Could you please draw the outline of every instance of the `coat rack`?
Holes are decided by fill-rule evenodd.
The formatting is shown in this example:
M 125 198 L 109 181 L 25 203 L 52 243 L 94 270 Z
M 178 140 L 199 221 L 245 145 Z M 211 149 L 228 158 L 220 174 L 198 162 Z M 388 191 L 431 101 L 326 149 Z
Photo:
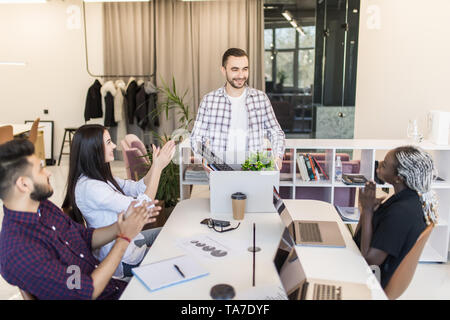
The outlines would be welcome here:
M 87 36 L 86 15 L 85 4 L 83 0 L 82 2 L 83 12 L 84 36 L 85 48 L 86 69 L 88 74 L 93 77 L 98 78 L 125 78 L 129 77 L 142 78 L 147 78 L 149 79 L 156 76 L 156 72 L 150 75 L 95 75 L 90 72 L 89 67 L 88 51 L 87 46 Z M 155 66 L 155 71 L 156 69 L 156 64 Z

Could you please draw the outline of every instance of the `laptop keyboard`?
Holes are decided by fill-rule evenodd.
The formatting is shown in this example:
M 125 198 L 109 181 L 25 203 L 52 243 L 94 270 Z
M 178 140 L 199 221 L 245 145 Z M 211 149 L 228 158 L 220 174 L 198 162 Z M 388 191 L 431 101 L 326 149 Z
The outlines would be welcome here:
M 304 242 L 322 242 L 322 238 L 320 233 L 319 226 L 317 223 L 299 223 L 299 228 L 301 241 Z
M 212 164 L 210 165 L 217 169 L 217 171 L 234 171 L 234 169 L 228 165 L 226 164 L 220 164 L 214 163 L 216 164 Z
M 334 285 L 314 284 L 313 300 L 342 300 L 342 287 L 338 287 Z

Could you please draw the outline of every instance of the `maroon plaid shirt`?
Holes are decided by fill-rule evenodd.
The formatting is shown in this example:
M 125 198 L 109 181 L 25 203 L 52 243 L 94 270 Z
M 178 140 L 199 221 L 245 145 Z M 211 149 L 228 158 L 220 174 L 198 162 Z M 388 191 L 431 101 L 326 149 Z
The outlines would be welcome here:
M 91 253 L 91 243 L 94 229 L 85 228 L 72 220 L 50 201 L 46 200 L 40 203 L 39 212 L 21 212 L 10 210 L 4 206 L 4 217 L 0 234 L 0 273 L 7 282 L 30 293 L 39 299 L 91 299 L 93 291 L 93 281 L 90 275 L 100 263 Z M 118 299 L 126 286 L 126 282 L 111 279 L 98 299 Z M 76 272 L 74 268 L 79 269 L 79 287 L 73 277 Z
M 227 143 L 231 119 L 231 103 L 225 91 L 225 87 L 222 87 L 217 90 L 209 93 L 204 96 L 201 102 L 190 139 L 192 150 L 203 157 L 205 149 L 201 146 L 207 146 L 212 152 L 225 152 L 227 147 Z M 248 87 L 247 88 L 246 105 L 247 109 L 248 119 L 247 150 L 251 152 L 263 151 L 264 147 L 264 138 L 266 137 L 270 140 L 272 147 L 273 155 L 283 158 L 285 146 L 285 135 L 276 119 L 272 106 L 267 96 L 264 92 Z

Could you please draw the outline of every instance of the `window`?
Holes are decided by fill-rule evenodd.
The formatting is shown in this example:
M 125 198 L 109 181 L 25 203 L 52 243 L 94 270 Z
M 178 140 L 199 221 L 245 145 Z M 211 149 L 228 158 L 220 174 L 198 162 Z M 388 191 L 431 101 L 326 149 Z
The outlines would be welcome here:
M 304 35 L 299 32 L 295 29 L 290 27 L 268 28 L 264 30 L 265 54 L 265 69 L 266 81 L 270 82 L 276 80 L 274 85 L 278 87 L 281 85 L 284 89 L 295 92 L 302 91 L 310 92 L 311 87 L 314 82 L 315 33 L 315 26 L 302 26 Z

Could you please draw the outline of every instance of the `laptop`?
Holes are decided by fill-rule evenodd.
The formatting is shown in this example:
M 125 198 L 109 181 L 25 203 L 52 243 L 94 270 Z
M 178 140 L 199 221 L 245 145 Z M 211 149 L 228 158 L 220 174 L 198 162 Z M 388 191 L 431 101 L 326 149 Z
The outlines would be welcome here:
M 241 169 L 241 164 L 227 164 L 222 158 L 218 156 L 208 147 L 203 143 L 198 143 L 199 146 L 202 151 L 202 155 L 203 157 L 207 162 L 207 166 L 213 171 L 240 171 Z
M 286 207 L 277 190 L 274 185 L 273 190 L 273 204 L 281 219 L 283 223 L 286 227 L 290 225 L 292 221 L 292 219 L 289 212 Z
M 293 240 L 296 245 L 313 246 L 336 247 L 342 248 L 346 247 L 345 242 L 338 225 L 336 221 L 321 221 L 299 220 L 293 220 L 286 206 L 275 188 L 273 190 L 273 204 L 279 215 L 284 225 L 290 230 Z
M 279 171 L 212 171 L 209 176 L 210 188 L 210 209 L 211 213 L 232 213 L 232 204 L 231 195 L 237 192 L 241 192 L 247 195 L 245 213 L 275 212 L 272 200 L 273 196 L 273 190 L 274 186 L 278 189 L 279 181 Z
M 300 260 L 295 250 L 294 240 L 289 229 L 285 227 L 276 253 L 273 260 L 276 269 L 289 300 L 366 300 L 371 299 L 371 291 L 365 284 L 321 279 L 307 278 Z

